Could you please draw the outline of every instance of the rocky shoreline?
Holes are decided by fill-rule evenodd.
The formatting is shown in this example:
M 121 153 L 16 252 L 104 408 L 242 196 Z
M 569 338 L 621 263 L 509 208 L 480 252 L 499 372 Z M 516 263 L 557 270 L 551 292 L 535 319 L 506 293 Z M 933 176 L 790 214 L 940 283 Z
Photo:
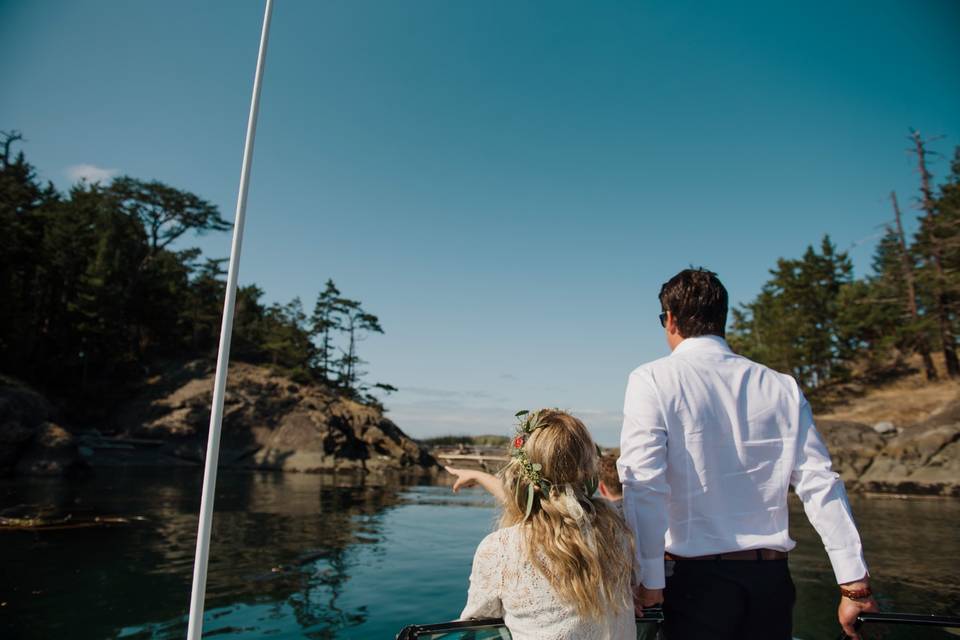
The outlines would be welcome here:
M 237 362 L 231 365 L 225 403 L 220 459 L 221 468 L 305 472 L 436 474 L 441 468 L 430 452 L 387 418 L 379 408 L 353 401 L 320 384 L 302 385 L 266 367 Z M 214 371 L 212 362 L 198 360 L 171 365 L 150 378 L 137 395 L 119 407 L 104 430 L 68 430 L 58 421 L 56 409 L 41 394 L 12 380 L 0 378 L 0 475 L 65 475 L 100 466 L 200 466 L 204 459 Z M 831 451 L 835 468 L 853 492 L 960 497 L 960 397 L 951 397 L 916 423 L 897 425 L 887 421 L 871 424 L 828 416 L 816 422 Z
M 834 468 L 844 480 L 849 490 L 876 493 L 916 494 L 960 497 L 960 402 L 955 402 L 939 413 L 918 424 L 898 427 L 889 422 L 881 422 L 871 426 L 854 421 L 818 420 L 818 427 L 824 436 L 833 459 Z
M 238 362 L 231 364 L 225 403 L 219 462 L 221 467 L 257 470 L 360 473 L 397 471 L 412 474 L 430 474 L 440 470 L 437 461 L 377 408 L 349 399 L 320 384 L 301 385 L 265 367 Z M 104 429 L 68 431 L 54 422 L 56 412 L 37 392 L 8 380 L 0 381 L 0 473 L 7 475 L 65 475 L 92 466 L 153 466 L 200 465 L 204 462 L 214 371 L 212 363 L 198 360 L 171 366 L 150 379 L 136 396 L 120 406 Z

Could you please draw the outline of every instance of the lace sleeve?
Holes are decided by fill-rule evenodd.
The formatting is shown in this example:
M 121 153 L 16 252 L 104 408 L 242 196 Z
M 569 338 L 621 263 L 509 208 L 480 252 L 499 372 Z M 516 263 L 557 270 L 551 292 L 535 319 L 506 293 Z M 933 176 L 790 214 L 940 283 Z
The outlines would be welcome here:
M 499 532 L 494 532 L 486 537 L 479 545 L 475 554 L 470 580 L 467 602 L 465 607 L 460 616 L 461 620 L 476 618 L 500 617 L 504 615 L 501 598 L 502 571 L 501 562 L 502 554 Z

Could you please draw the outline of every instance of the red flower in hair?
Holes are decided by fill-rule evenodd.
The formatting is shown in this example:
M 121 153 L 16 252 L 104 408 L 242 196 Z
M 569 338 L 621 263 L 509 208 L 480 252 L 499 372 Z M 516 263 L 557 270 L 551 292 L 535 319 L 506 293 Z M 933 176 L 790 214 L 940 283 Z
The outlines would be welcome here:
M 524 440 L 522 436 L 517 436 L 513 442 L 514 448 L 518 449 L 522 448 L 523 444 L 524 444 Z

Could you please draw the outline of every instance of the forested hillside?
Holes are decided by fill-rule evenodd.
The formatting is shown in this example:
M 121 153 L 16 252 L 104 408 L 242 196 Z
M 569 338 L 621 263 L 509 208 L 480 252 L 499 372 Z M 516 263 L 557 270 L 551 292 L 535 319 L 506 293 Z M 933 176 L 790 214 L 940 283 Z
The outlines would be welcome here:
M 891 191 L 887 216 L 878 211 L 878 223 L 886 217 L 884 234 L 875 249 L 871 274 L 855 279 L 850 258 L 825 235 L 817 248 L 811 244 L 801 258 L 781 258 L 770 272 L 771 277 L 754 300 L 734 310 L 728 337 L 735 350 L 772 367 L 793 374 L 809 394 L 822 405 L 831 398 L 830 390 L 854 378 L 883 380 L 907 370 L 910 356 L 918 355 L 927 380 L 960 378 L 960 365 L 956 352 L 960 303 L 960 147 L 956 148 L 951 162 L 940 161 L 946 175 L 938 182 L 933 174 L 934 151 L 919 133 L 912 130 L 909 139 L 919 178 L 917 192 L 901 198 Z M 904 232 L 904 210 L 908 205 L 918 213 L 916 231 L 911 236 Z M 942 352 L 942 368 L 935 367 L 932 354 Z
M 22 379 L 55 399 L 70 419 L 93 420 L 106 415 L 162 362 L 214 356 L 219 333 L 224 291 L 224 257 L 203 255 L 188 243 L 196 234 L 225 232 L 231 227 L 215 206 L 196 195 L 159 182 L 122 176 L 106 184 L 79 182 L 64 194 L 49 183 L 42 183 L 23 152 L 21 135 L 15 132 L 0 132 L 0 331 L 0 373 Z M 231 357 L 247 362 L 269 365 L 298 381 L 324 383 L 347 397 L 378 403 L 371 390 L 392 391 L 391 385 L 367 383 L 357 343 L 366 333 L 384 333 L 379 320 L 358 301 L 344 296 L 330 280 L 317 283 L 318 295 L 313 309 L 305 309 L 299 297 L 285 304 L 264 302 L 265 292 L 254 283 L 240 287 Z

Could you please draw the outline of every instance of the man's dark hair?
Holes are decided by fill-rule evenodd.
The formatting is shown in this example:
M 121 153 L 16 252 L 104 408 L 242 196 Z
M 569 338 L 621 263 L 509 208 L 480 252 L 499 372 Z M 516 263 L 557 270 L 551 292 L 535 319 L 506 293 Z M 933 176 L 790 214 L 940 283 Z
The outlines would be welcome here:
M 661 287 L 659 298 L 663 311 L 669 311 L 673 316 L 681 335 L 685 338 L 707 335 L 725 336 L 725 329 L 728 311 L 728 293 L 714 272 L 699 268 L 683 270 L 669 280 Z

